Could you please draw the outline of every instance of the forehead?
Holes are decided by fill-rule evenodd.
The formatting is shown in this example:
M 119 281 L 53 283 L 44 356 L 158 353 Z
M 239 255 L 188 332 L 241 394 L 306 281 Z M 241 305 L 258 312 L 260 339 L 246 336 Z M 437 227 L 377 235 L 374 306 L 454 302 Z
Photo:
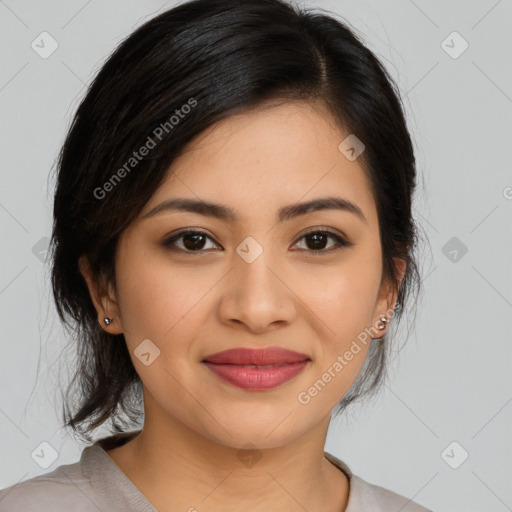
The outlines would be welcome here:
M 288 102 L 282 104 L 249 111 L 226 118 L 203 132 L 190 142 L 183 152 L 173 163 L 168 176 L 142 211 L 141 217 L 159 203 L 170 198 L 184 197 L 226 204 L 236 210 L 239 220 L 243 221 L 256 213 L 275 212 L 284 204 L 307 201 L 317 197 L 340 196 L 356 204 L 364 213 L 370 223 L 376 222 L 375 205 L 368 180 L 358 160 L 350 161 L 339 149 L 339 145 L 349 134 L 342 131 L 324 108 L 304 102 Z

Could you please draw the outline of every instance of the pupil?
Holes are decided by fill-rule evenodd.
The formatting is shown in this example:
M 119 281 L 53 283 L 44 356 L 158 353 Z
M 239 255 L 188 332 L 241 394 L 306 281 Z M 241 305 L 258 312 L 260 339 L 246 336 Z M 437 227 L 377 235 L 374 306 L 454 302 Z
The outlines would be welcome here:
M 313 244 L 313 248 L 312 246 L 311 248 L 309 243 L 308 246 L 310 249 L 317 250 L 323 248 L 323 244 L 325 243 L 326 235 L 324 234 L 314 234 L 309 236 L 310 240 L 316 240 L 316 242 L 320 239 L 320 244 L 318 244 L 322 247 L 319 247 L 317 242 L 316 244 L 314 241 Z
M 204 239 L 203 235 L 197 234 L 187 234 L 189 235 L 184 235 L 183 239 L 183 243 L 186 248 L 190 250 L 200 250 L 204 245 Z M 200 244 L 200 246 L 197 246 L 197 239 L 201 239 L 199 238 L 203 238 L 203 244 Z M 187 243 L 190 239 L 194 239 L 191 243 Z

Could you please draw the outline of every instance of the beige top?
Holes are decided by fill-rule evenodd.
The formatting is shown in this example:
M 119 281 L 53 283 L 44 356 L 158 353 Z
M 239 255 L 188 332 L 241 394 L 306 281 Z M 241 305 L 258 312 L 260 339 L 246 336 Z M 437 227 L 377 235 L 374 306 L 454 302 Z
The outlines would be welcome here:
M 123 444 L 140 432 L 132 431 L 104 438 L 83 449 L 80 460 L 73 464 L 59 466 L 55 470 L 0 490 L 0 512 L 159 512 L 105 452 L 110 449 Z M 325 451 L 324 456 L 348 476 L 350 483 L 348 504 L 344 512 L 433 512 L 416 503 L 391 491 L 369 483 L 352 473 L 346 464 Z

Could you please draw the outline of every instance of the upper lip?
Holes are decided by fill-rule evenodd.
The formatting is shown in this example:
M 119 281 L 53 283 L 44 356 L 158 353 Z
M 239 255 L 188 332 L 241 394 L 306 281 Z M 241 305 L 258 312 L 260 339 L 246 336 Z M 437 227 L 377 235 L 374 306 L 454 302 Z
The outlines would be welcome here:
M 308 355 L 288 350 L 278 347 L 269 347 L 256 349 L 240 348 L 230 349 L 210 355 L 204 358 L 202 362 L 208 362 L 218 364 L 255 365 L 271 365 L 286 364 L 300 362 L 310 359 Z

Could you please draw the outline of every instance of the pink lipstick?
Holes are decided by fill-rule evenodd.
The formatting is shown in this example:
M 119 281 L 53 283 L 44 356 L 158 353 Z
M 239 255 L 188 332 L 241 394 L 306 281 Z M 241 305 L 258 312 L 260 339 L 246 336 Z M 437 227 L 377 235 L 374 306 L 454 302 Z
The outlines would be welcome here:
M 274 388 L 290 380 L 301 372 L 310 360 L 308 355 L 286 350 L 279 347 L 270 347 L 262 349 L 247 349 L 241 348 L 228 350 L 207 356 L 202 361 L 210 370 L 223 380 L 241 388 L 251 390 L 264 390 Z

